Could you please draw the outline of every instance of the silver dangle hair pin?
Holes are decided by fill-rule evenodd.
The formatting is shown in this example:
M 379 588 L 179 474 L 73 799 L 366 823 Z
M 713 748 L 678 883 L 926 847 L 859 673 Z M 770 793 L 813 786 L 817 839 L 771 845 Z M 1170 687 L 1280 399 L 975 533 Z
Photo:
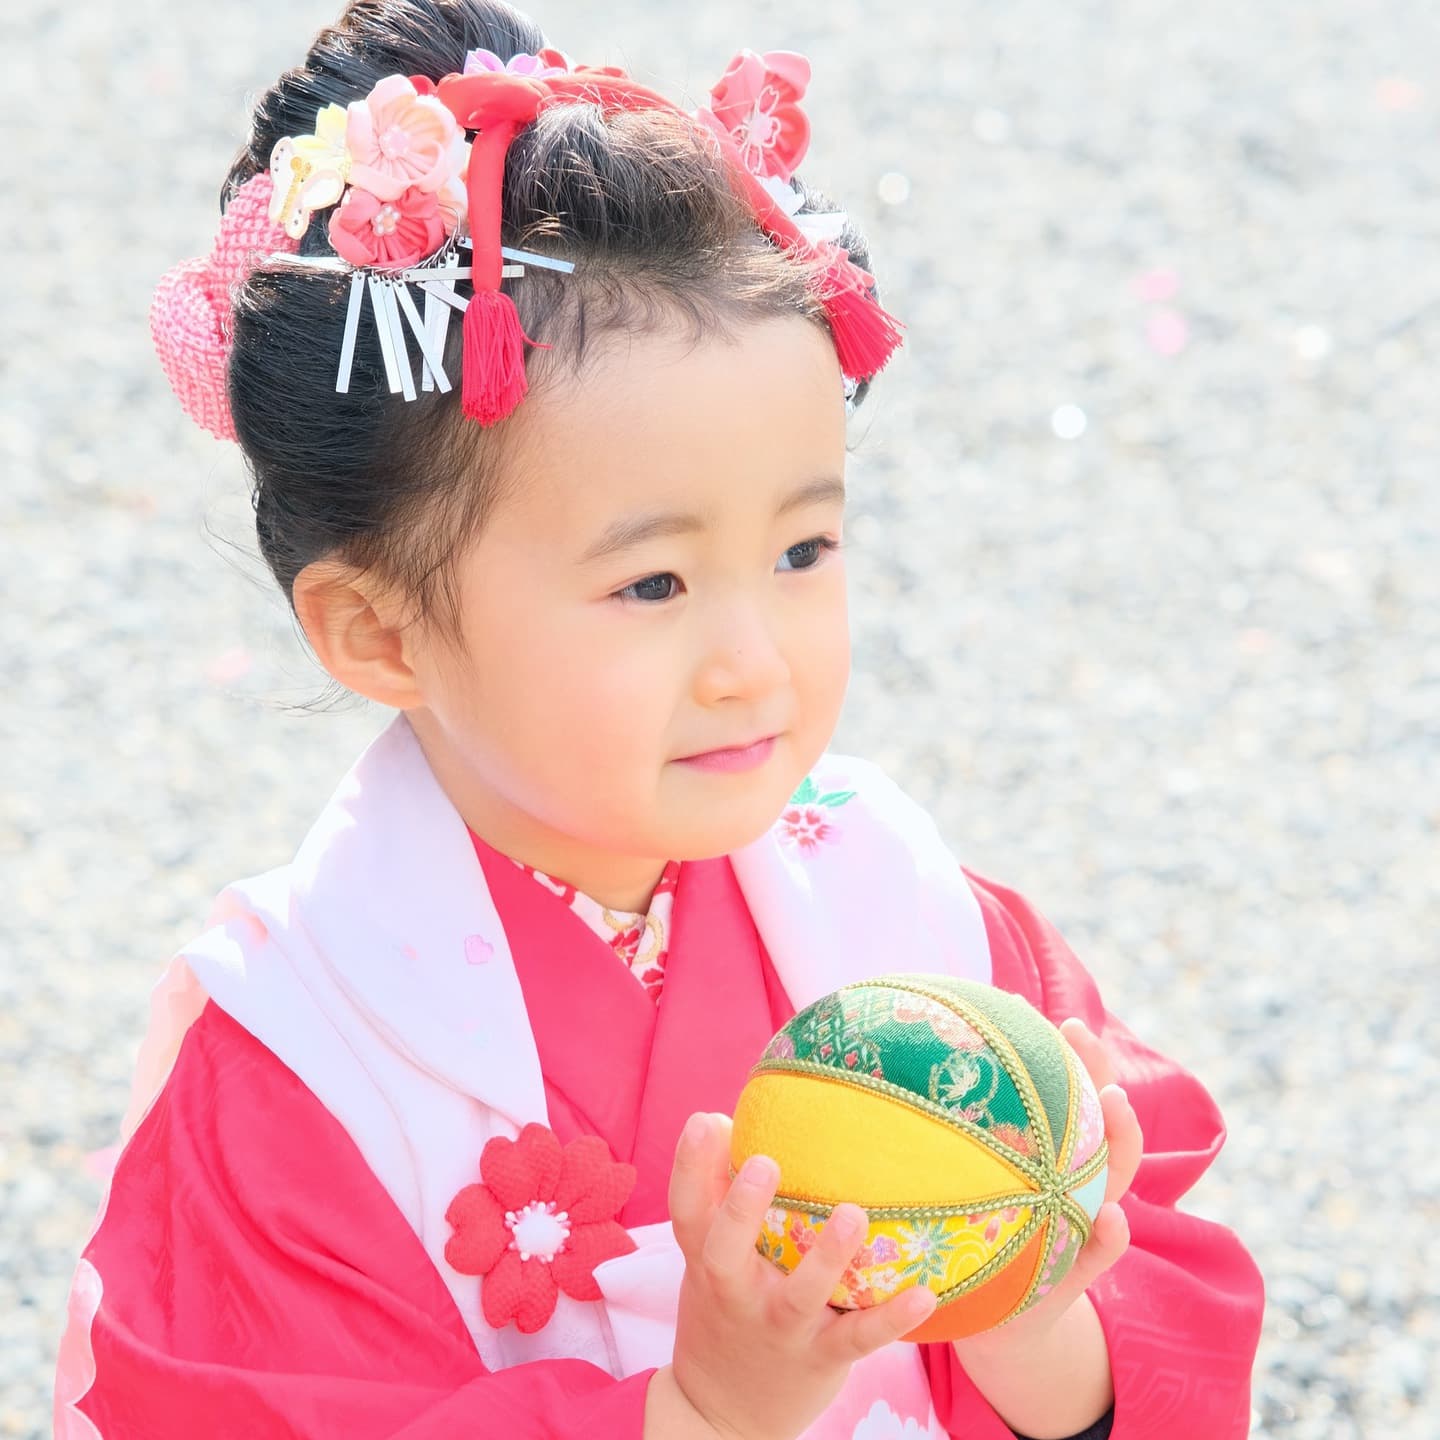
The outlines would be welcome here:
M 452 311 L 463 315 L 471 301 L 458 293 L 455 282 L 472 278 L 472 266 L 462 261 L 456 250 L 469 248 L 469 239 L 459 238 L 430 263 L 392 272 L 358 269 L 353 272 L 335 388 L 338 393 L 347 394 L 362 311 L 370 309 L 381 350 L 389 391 L 412 401 L 418 395 L 409 354 L 407 334 L 413 337 L 421 357 L 420 391 L 451 392 L 452 383 L 444 368 L 443 357 Z M 530 266 L 571 275 L 574 263 L 503 247 L 503 278 L 521 277 Z M 409 287 L 413 283 L 423 294 L 423 309 L 417 306 Z M 335 268 L 325 256 L 326 268 L 350 269 L 342 262 Z

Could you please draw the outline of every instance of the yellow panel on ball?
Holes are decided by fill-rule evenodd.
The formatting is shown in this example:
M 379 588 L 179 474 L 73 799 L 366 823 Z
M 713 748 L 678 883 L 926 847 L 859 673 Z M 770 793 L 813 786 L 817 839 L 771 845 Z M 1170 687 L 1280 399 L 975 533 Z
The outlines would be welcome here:
M 1015 1164 L 941 1116 L 898 1100 L 882 1083 L 859 1078 L 772 1070 L 756 1074 L 743 1090 L 735 1111 L 735 1127 L 752 1151 L 783 1157 L 785 1192 L 792 1197 L 832 1205 L 846 1201 L 867 1207 L 889 1205 L 902 1190 L 909 1205 L 918 1206 L 954 1205 L 958 1182 L 967 1198 L 1014 1197 L 1039 1189 Z M 834 1144 L 836 1135 L 845 1135 L 844 1146 Z
M 757 1243 L 761 1253 L 785 1271 L 800 1263 L 836 1203 L 851 1202 L 868 1210 L 870 1231 L 831 1300 L 840 1309 L 875 1305 L 915 1283 L 935 1291 L 941 1306 L 913 1339 L 959 1338 L 1013 1318 L 1061 1280 L 1087 1237 L 1103 1197 L 1108 1156 L 1098 1098 L 1087 1072 L 1056 1028 L 1021 998 L 986 985 L 927 975 L 894 975 L 846 987 L 802 1010 L 772 1039 L 736 1105 L 731 1162 L 737 1167 L 752 1153 L 770 1154 L 781 1166 L 780 1188 Z

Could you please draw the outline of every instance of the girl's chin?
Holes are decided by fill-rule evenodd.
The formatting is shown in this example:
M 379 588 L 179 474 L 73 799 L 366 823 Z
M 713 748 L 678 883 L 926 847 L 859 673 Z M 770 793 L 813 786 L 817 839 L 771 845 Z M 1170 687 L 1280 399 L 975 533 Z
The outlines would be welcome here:
M 723 807 L 730 813 L 719 814 L 720 803 L 704 804 L 704 815 L 678 816 L 675 825 L 666 828 L 664 851 L 668 858 L 682 861 L 708 859 L 730 854 L 760 839 L 773 827 L 781 814 L 791 791 L 777 798 L 773 795 L 748 797 L 749 804 Z

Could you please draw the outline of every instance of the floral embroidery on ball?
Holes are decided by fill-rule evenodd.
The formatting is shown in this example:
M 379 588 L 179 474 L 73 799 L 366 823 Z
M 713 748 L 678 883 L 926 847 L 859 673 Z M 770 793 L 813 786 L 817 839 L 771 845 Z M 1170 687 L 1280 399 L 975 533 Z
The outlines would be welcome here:
M 484 1319 L 495 1330 L 513 1322 L 521 1333 L 536 1333 L 551 1319 L 561 1292 L 581 1301 L 603 1298 L 593 1272 L 600 1263 L 635 1250 L 634 1240 L 616 1218 L 637 1180 L 635 1167 L 613 1161 L 604 1140 L 585 1135 L 562 1147 L 554 1133 L 541 1124 L 528 1124 L 514 1141 L 499 1136 L 487 1142 L 480 1159 L 481 1182 L 459 1190 L 445 1214 L 455 1232 L 445 1246 L 445 1258 L 457 1272 L 482 1276 L 481 1296 Z
M 807 776 L 794 793 L 778 822 L 781 839 L 804 854 L 811 854 L 839 837 L 840 829 L 831 813 L 856 795 L 854 790 L 821 792 L 813 777 Z

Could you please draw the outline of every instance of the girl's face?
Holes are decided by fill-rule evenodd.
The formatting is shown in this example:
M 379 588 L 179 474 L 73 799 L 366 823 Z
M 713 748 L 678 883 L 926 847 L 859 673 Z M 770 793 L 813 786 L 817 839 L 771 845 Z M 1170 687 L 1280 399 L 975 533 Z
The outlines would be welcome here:
M 491 844 L 614 905 L 643 902 L 660 863 L 727 853 L 763 834 L 832 737 L 848 679 L 849 647 L 841 541 L 846 451 L 841 374 L 831 341 L 810 321 L 791 316 L 750 324 L 734 340 L 712 339 L 695 345 L 664 336 L 608 339 L 579 380 L 559 379 L 523 405 L 510 423 L 517 482 L 459 563 L 460 646 L 413 635 L 404 643 L 420 700 L 409 713 L 438 777 L 466 820 Z M 691 756 L 767 742 L 738 765 L 698 764 Z

